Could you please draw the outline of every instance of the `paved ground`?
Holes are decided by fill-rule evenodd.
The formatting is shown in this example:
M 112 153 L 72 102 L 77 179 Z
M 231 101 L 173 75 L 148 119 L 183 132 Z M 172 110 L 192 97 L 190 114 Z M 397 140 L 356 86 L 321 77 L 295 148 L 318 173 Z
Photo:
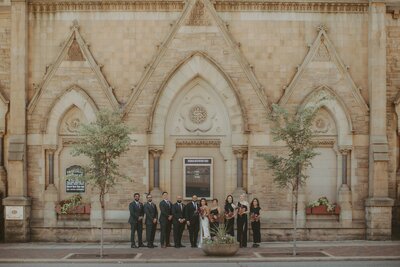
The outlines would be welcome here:
M 220 257 L 209 257 L 204 255 L 201 249 L 188 247 L 179 249 L 173 248 L 157 248 L 151 249 L 145 248 L 131 249 L 129 243 L 109 243 L 105 244 L 105 253 L 108 257 L 101 259 L 70 259 L 74 253 L 87 254 L 97 254 L 99 245 L 92 243 L 44 243 L 0 244 L 0 263 L 22 263 L 26 262 L 33 263 L 57 262 L 59 263 L 96 262 L 131 262 L 142 263 L 203 262 L 271 262 L 283 261 L 285 262 L 314 261 L 384 261 L 389 260 L 400 262 L 400 241 L 394 241 L 378 242 L 368 241 L 318 242 L 309 241 L 307 242 L 299 242 L 298 247 L 299 257 L 295 257 L 290 256 L 292 244 L 288 242 L 265 242 L 258 248 L 243 248 L 233 257 L 226 258 Z M 119 258 L 118 254 L 124 254 L 130 256 L 128 259 L 122 255 Z M 130 255 L 135 252 L 137 255 Z

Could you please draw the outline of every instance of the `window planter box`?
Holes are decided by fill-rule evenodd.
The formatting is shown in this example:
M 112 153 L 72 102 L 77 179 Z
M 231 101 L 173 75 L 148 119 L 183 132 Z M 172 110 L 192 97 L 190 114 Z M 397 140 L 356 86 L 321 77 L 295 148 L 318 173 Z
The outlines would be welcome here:
M 309 215 L 339 215 L 340 213 L 340 208 L 337 204 L 333 211 L 327 211 L 327 207 L 323 205 L 322 205 L 315 207 L 311 208 L 307 208 L 306 210 L 306 214 Z
M 91 205 L 89 204 L 81 204 L 69 210 L 67 214 L 90 214 L 91 210 Z M 57 204 L 55 208 L 57 214 L 62 215 L 67 215 L 61 213 L 61 205 Z

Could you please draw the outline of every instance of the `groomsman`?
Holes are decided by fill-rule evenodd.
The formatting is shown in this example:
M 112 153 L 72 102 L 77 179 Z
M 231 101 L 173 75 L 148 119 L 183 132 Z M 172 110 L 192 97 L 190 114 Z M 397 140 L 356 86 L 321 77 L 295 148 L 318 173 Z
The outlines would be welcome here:
M 184 247 L 181 242 L 182 237 L 184 229 L 186 224 L 185 225 L 186 220 L 184 214 L 184 210 L 185 206 L 182 202 L 182 198 L 181 196 L 177 196 L 177 202 L 172 206 L 173 224 L 173 228 L 174 242 L 175 248 L 177 248 Z
M 189 234 L 191 246 L 193 248 L 197 247 L 197 243 L 198 235 L 200 227 L 199 220 L 199 207 L 197 203 L 197 197 L 198 196 L 194 195 L 192 197 L 192 201 L 187 204 L 185 210 L 186 223 L 187 223 L 189 231 Z
M 147 203 L 144 204 L 145 223 L 146 225 L 146 239 L 148 248 L 152 248 L 157 247 L 154 245 L 154 241 L 157 224 L 158 211 L 156 206 L 152 201 L 152 197 L 149 193 L 147 196 Z
M 161 229 L 160 243 L 162 248 L 171 247 L 170 240 L 170 236 L 172 224 L 172 205 L 170 201 L 168 199 L 168 193 L 163 191 L 162 195 L 163 199 L 160 203 L 159 205 L 160 209 L 160 216 L 159 218 Z
M 135 248 L 142 247 L 144 246 L 142 240 L 142 226 L 144 213 L 143 212 L 143 204 L 139 202 L 140 198 L 140 194 L 135 192 L 134 197 L 134 201 L 132 201 L 129 205 L 130 216 L 128 221 L 131 225 L 131 248 Z M 135 241 L 135 231 L 137 231 L 138 241 L 138 246 L 136 246 Z

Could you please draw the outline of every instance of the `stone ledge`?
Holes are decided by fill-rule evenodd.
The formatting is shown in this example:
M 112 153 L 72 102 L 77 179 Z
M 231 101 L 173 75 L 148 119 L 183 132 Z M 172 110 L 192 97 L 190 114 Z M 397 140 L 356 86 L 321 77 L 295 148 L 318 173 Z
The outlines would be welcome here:
M 369 198 L 365 200 L 365 207 L 393 207 L 394 203 L 394 200 L 390 198 L 382 197 L 377 197 L 375 198 Z
M 32 202 L 31 198 L 27 197 L 15 197 L 12 196 L 5 198 L 2 200 L 2 204 L 5 206 L 31 206 Z

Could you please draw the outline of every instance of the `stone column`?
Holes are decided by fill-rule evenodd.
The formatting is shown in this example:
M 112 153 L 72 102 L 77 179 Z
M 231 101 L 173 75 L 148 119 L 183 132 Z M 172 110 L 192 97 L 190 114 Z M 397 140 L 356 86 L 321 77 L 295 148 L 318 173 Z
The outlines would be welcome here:
M 347 146 L 343 146 L 339 148 L 339 150 L 342 156 L 342 183 L 339 189 L 338 203 L 341 209 L 340 212 L 339 220 L 342 227 L 351 227 L 352 223 L 352 200 L 350 187 L 348 183 L 347 175 L 348 169 L 348 158 L 350 154 L 351 147 Z
M 161 199 L 161 195 L 162 191 L 160 189 L 160 161 L 161 155 L 163 151 L 162 148 L 154 147 L 149 149 L 149 151 L 152 156 L 153 160 L 153 187 L 151 191 L 150 192 L 153 198 L 154 203 L 158 203 Z
M 4 205 L 9 212 L 13 211 L 19 216 L 13 217 L 6 214 L 5 227 L 5 238 L 6 242 L 25 242 L 30 240 L 30 225 L 31 199 L 27 197 L 26 153 L 26 134 L 27 72 L 27 64 L 28 56 L 27 52 L 28 42 L 28 9 L 27 0 L 11 0 L 11 57 L 10 94 L 10 117 L 8 127 L 9 131 L 8 180 L 8 197 L 3 200 Z
M 45 149 L 45 157 L 47 158 L 47 162 L 46 166 L 48 168 L 46 172 L 48 175 L 48 185 L 44 193 L 44 225 L 48 227 L 52 226 L 56 226 L 57 222 L 57 215 L 55 211 L 55 207 L 58 199 L 58 192 L 57 188 L 54 183 L 54 155 L 57 148 L 54 146 L 50 146 Z
M 243 171 L 243 159 L 244 159 L 247 152 L 247 149 L 244 147 L 233 147 L 233 152 L 236 158 L 236 188 L 233 193 L 234 200 L 236 201 L 238 200 L 240 195 L 244 193 L 246 194 L 246 192 L 243 187 L 243 176 L 244 178 Z
M 386 130 L 386 48 L 386 29 L 385 25 L 386 7 L 384 0 L 370 0 L 369 7 L 368 51 L 368 74 L 370 113 L 370 138 L 369 161 L 369 196 L 365 202 L 367 231 L 366 238 L 370 240 L 383 240 L 391 238 L 391 224 L 393 200 L 388 197 L 388 144 Z

